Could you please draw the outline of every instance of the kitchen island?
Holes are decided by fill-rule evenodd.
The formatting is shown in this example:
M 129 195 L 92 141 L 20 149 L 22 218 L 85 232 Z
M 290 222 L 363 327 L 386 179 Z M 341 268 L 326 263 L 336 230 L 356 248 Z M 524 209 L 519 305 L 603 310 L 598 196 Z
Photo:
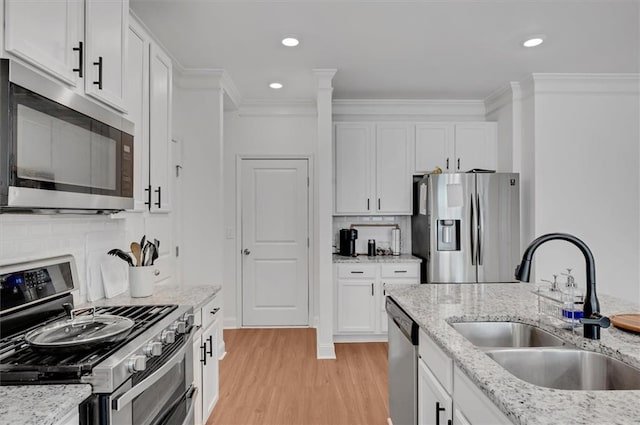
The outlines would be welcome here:
M 613 327 L 602 329 L 600 341 L 594 341 L 583 338 L 581 327 L 574 334 L 569 330 L 561 328 L 562 322 L 539 314 L 534 284 L 487 284 L 387 285 L 386 291 L 414 320 L 420 327 L 487 398 L 513 423 L 525 425 L 570 424 L 636 424 L 640 422 L 640 391 L 566 391 L 535 386 L 517 378 L 503 368 L 451 327 L 449 323 L 467 321 L 509 321 L 530 324 L 541 328 L 582 349 L 603 353 L 640 369 L 640 335 L 627 332 Z M 632 313 L 640 311 L 640 306 L 623 300 L 599 294 L 602 313 L 607 316 L 619 313 Z

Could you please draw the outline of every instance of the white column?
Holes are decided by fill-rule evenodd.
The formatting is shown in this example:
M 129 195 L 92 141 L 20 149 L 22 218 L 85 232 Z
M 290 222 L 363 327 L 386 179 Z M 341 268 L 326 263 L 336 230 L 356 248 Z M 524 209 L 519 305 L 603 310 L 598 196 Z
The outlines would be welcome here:
M 333 170 L 332 133 L 332 79 L 337 69 L 316 69 L 312 71 L 317 78 L 318 83 L 317 102 L 317 129 L 318 133 L 317 146 L 317 160 L 316 175 L 317 221 L 316 235 L 318 258 L 316 265 L 316 277 L 319 289 L 319 321 L 317 331 L 317 358 L 322 359 L 335 359 L 335 351 L 333 341 L 333 275 L 332 252 L 332 203 L 333 195 L 332 176 Z

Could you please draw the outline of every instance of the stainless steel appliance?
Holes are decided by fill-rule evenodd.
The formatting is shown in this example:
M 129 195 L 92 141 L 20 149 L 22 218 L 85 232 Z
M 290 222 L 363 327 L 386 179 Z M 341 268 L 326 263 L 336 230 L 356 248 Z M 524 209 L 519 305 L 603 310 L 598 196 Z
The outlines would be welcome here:
M 13 61 L 0 59 L 0 212 L 33 210 L 44 211 L 99 211 L 106 212 L 133 208 L 133 123 L 68 89 Z
M 172 424 L 193 425 L 196 391 L 193 382 L 193 308 L 173 305 L 149 305 L 96 307 L 95 316 L 111 315 L 126 318 L 134 322 L 132 330 L 124 339 L 109 343 L 87 344 L 87 337 L 74 350 L 34 349 L 24 337 L 33 331 L 67 319 L 65 305 L 74 303 L 70 292 L 74 286 L 75 269 L 73 257 L 58 257 L 40 261 L 0 267 L 0 287 L 2 298 L 2 308 L 0 312 L 0 385 L 91 383 L 93 395 L 80 406 L 80 424 L 85 425 L 121 425 Z M 90 320 L 89 309 L 75 311 L 75 318 Z
M 418 380 L 418 326 L 391 298 L 386 297 L 386 309 L 388 317 L 388 370 L 389 392 L 389 408 L 391 421 L 395 425 L 417 425 L 417 409 L 418 396 L 417 392 Z
M 339 251 L 340 255 L 347 256 L 356 256 L 356 241 L 358 237 L 358 233 L 357 229 L 340 229 L 340 247 Z
M 514 282 L 514 266 L 519 262 L 520 246 L 519 179 L 518 173 L 471 173 L 428 174 L 414 182 L 414 213 L 412 217 L 412 254 L 423 259 L 421 282 L 428 283 Z

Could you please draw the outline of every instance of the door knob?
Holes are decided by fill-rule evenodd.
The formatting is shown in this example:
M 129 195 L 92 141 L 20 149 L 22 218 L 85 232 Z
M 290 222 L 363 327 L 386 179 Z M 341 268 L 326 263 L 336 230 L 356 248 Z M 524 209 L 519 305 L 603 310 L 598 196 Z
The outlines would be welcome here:
M 251 253 L 250 250 L 245 248 L 243 252 L 245 255 L 249 255 Z

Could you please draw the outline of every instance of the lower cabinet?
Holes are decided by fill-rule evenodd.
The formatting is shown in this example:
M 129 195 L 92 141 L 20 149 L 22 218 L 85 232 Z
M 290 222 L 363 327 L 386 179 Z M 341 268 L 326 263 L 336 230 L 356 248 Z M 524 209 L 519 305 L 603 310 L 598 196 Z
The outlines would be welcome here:
M 57 422 L 56 421 L 55 425 L 78 425 L 80 422 L 80 418 L 78 409 L 75 409 L 61 419 Z
M 220 341 L 222 337 L 222 311 L 216 296 L 196 313 L 196 325 L 200 327 L 194 336 L 193 345 L 194 383 L 198 390 L 195 407 L 195 425 L 206 424 L 219 398 L 219 358 L 222 353 L 219 353 Z
M 457 366 L 453 365 L 452 359 L 438 347 L 424 331 L 420 330 L 419 337 L 418 384 L 418 425 L 500 425 L 512 423 L 489 399 Z
M 382 341 L 387 339 L 387 317 L 385 307 L 385 301 L 384 284 L 399 283 L 415 284 L 419 283 L 419 263 L 380 263 L 366 264 L 344 263 L 334 264 L 335 293 L 334 338 L 337 342 L 353 342 Z

